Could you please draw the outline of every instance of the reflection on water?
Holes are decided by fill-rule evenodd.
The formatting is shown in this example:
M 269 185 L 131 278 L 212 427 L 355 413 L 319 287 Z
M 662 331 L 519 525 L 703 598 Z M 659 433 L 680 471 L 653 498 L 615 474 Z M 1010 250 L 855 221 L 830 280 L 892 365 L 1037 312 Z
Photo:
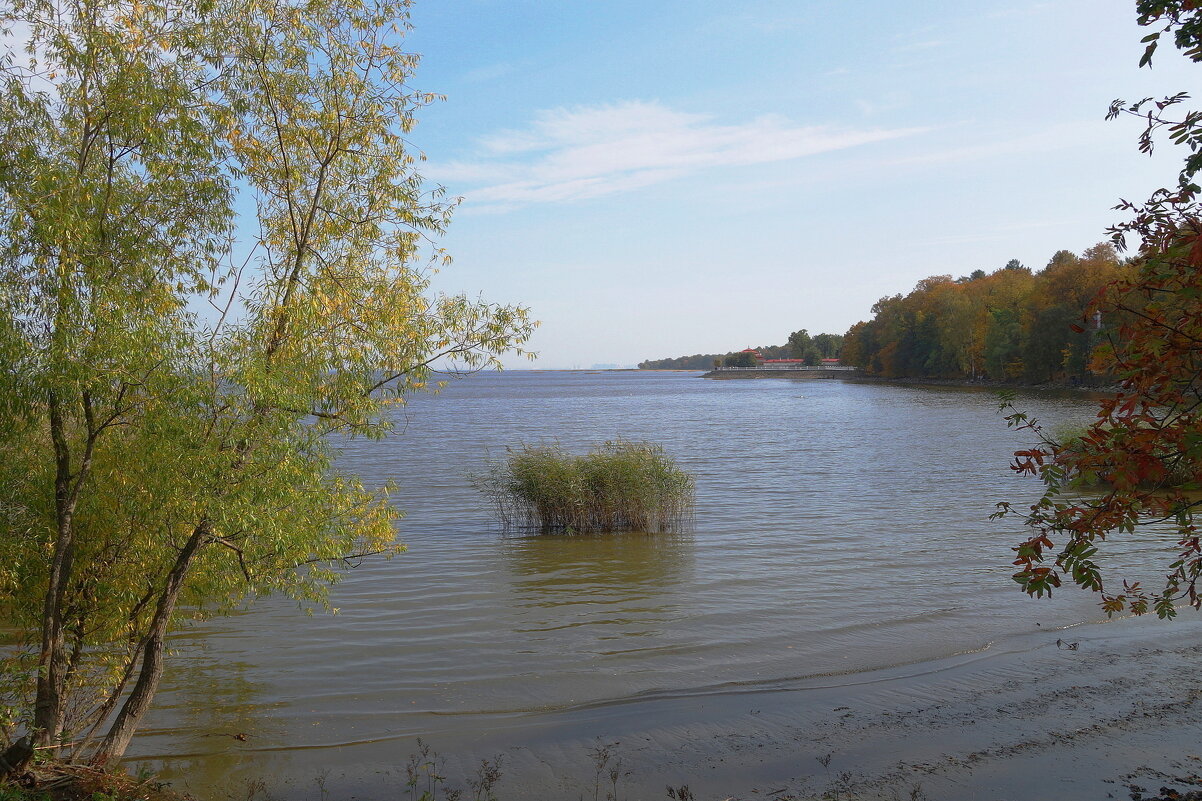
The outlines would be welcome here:
M 1038 491 L 1006 470 L 1012 451 L 1027 444 L 999 420 L 993 394 L 828 381 L 703 381 L 687 374 L 509 374 L 474 377 L 407 408 L 404 434 L 385 442 L 348 441 L 342 463 L 372 484 L 397 481 L 396 503 L 407 512 L 399 530 L 410 551 L 391 561 L 367 562 L 333 591 L 339 614 L 308 617 L 280 598 L 259 602 L 250 614 L 208 621 L 178 637 L 160 698 L 131 754 L 183 754 L 194 776 L 267 771 L 303 784 L 320 771 L 381 758 L 396 765 L 417 735 L 450 752 L 484 736 L 531 749 L 549 719 L 579 721 L 598 737 L 597 719 L 618 720 L 635 698 L 724 694 L 787 686 L 970 651 L 1027 631 L 1099 617 L 1092 598 L 1070 592 L 1036 605 L 1015 592 L 1008 571 L 1018 526 L 988 521 L 996 500 L 1022 501 Z M 575 451 L 617 436 L 657 441 L 697 478 L 696 529 L 686 534 L 515 537 L 502 534 L 465 476 L 513 444 L 554 440 Z M 1022 404 L 1047 424 L 1091 418 L 1084 398 L 1032 395 Z
M 691 538 L 682 534 L 623 532 L 624 533 L 568 536 L 550 535 L 504 538 L 498 549 L 514 578 L 513 586 L 519 599 L 530 604 L 549 607 L 583 603 L 603 604 L 612 599 L 655 601 L 679 585 L 687 584 L 692 565 Z
M 243 660 L 225 660 L 213 654 L 204 639 L 184 633 L 174 638 L 173 645 L 177 650 L 171 663 L 171 692 L 157 704 L 156 715 L 171 717 L 172 725 L 164 730 L 152 722 L 139 733 L 139 752 L 170 752 L 173 756 L 172 769 L 178 777 L 190 776 L 195 780 L 203 778 L 198 790 L 204 785 L 219 786 L 239 769 L 249 767 L 255 774 L 262 766 L 252 765 L 247 752 L 258 744 L 276 742 L 289 736 L 283 721 L 272 719 L 271 709 L 281 703 L 269 700 L 276 695 L 269 676 L 261 675 L 256 664 Z M 132 765 L 135 772 L 142 766 L 136 759 Z M 157 769 L 159 764 L 151 763 L 149 769 Z
M 688 586 L 693 560 L 686 535 L 632 532 L 607 535 L 562 536 L 535 536 L 502 540 L 501 554 L 511 574 L 514 606 L 520 610 L 520 623 L 514 628 L 515 650 L 537 654 L 543 647 L 601 658 L 642 651 L 650 645 L 631 638 L 660 638 L 672 621 L 679 618 L 680 588 Z

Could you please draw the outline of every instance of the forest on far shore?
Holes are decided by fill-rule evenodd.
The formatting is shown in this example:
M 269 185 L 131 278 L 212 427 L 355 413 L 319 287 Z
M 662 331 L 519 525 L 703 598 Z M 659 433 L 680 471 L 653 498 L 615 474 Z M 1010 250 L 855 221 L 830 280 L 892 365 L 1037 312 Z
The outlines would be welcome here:
M 845 335 L 841 357 L 844 363 L 884 377 L 915 377 L 976 379 L 1030 383 L 1089 381 L 1092 352 L 1118 322 L 1096 313 L 1086 320 L 1091 304 L 1105 285 L 1132 272 L 1132 264 L 1120 258 L 1111 243 L 1100 243 L 1078 255 L 1066 250 L 1057 251 L 1043 269 L 1035 273 L 1015 260 L 989 275 L 980 270 L 957 280 L 945 274 L 924 279 L 908 294 L 882 298 L 872 307 L 872 319 L 854 324 Z
M 966 276 L 937 275 L 921 280 L 910 293 L 882 298 L 871 308 L 872 318 L 855 324 L 843 335 L 821 334 L 810 337 L 804 329 L 793 333 L 784 345 L 755 347 L 763 359 L 839 357 L 844 365 L 858 366 L 870 374 L 890 378 L 939 378 L 1031 383 L 1089 383 L 1093 377 L 1090 366 L 1093 350 L 1118 323 L 1097 313 L 1088 319 L 1090 305 L 1105 285 L 1132 272 L 1132 262 L 1120 258 L 1112 244 L 1100 243 L 1078 255 L 1064 249 L 1055 253 L 1044 268 L 1036 272 L 1014 259 L 991 274 L 979 269 Z M 682 369 L 705 370 L 746 359 L 738 350 L 720 354 L 701 354 L 640 362 L 639 369 Z

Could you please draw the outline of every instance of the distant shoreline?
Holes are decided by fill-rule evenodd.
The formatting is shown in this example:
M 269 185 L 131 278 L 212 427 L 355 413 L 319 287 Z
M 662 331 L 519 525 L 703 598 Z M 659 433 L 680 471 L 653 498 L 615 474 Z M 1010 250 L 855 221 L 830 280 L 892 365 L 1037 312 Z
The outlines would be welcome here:
M 817 370 L 808 371 L 772 369 L 768 370 L 708 371 L 698 377 L 717 380 L 748 379 L 786 379 L 797 380 L 836 379 L 857 383 L 870 383 L 895 385 L 932 386 L 959 388 L 974 388 L 996 390 L 1068 390 L 1099 394 L 1112 394 L 1120 388 L 1114 384 L 1091 385 L 1066 382 L 1049 382 L 1038 384 L 998 381 L 990 379 L 963 379 L 907 377 L 892 378 L 870 375 L 858 370 L 854 371 L 825 372 Z
M 734 370 L 712 370 L 705 373 L 700 377 L 718 380 L 739 379 L 782 378 L 801 380 L 834 379 L 849 379 L 863 375 L 861 370 L 788 369 L 773 368 L 761 369 L 741 368 Z

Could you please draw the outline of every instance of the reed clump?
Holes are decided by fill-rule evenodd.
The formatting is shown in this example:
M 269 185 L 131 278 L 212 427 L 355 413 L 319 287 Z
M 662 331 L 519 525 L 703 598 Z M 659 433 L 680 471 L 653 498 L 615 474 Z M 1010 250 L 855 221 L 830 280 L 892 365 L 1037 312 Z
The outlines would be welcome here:
M 573 533 L 617 531 L 666 531 L 679 529 L 692 520 L 695 481 L 657 444 L 619 439 L 597 446 L 586 455 L 572 455 L 557 444 L 529 445 L 508 449 L 506 458 L 490 464 L 485 472 L 472 476 L 473 483 L 492 502 L 498 518 L 506 528 L 525 527 Z

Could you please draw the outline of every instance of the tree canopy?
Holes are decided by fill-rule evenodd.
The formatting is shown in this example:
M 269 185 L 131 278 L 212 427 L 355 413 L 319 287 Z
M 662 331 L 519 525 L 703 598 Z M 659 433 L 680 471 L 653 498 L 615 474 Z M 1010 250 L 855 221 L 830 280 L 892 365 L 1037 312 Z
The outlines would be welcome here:
M 477 369 L 524 345 L 533 329 L 525 309 L 430 292 L 430 274 L 447 260 L 436 244 L 454 206 L 415 171 L 421 156 L 406 143 L 420 108 L 435 98 L 407 85 L 418 60 L 403 49 L 409 0 L 319 0 L 298 4 L 243 0 L 213 0 L 182 6 L 139 0 L 15 0 L 0 8 L 0 27 L 12 43 L 0 67 L 0 486 L 0 614 L 28 647 L 6 662 L 0 685 L 0 732 L 7 739 L 26 731 L 51 752 L 105 762 L 120 758 L 152 699 L 163 668 L 166 635 L 183 617 L 230 608 L 248 594 L 276 591 L 319 605 L 340 568 L 363 556 L 398 552 L 386 488 L 369 488 L 333 467 L 334 435 L 384 437 L 408 394 L 430 387 L 435 368 Z
M 948 274 L 923 279 L 910 294 L 883 298 L 872 308 L 873 319 L 853 325 L 843 340 L 843 362 L 887 378 L 908 377 L 967 379 L 987 378 L 999 382 L 1091 381 L 1090 361 L 1093 348 L 1119 320 L 1110 314 L 1091 320 L 1089 325 L 1071 328 L 1085 317 L 1091 301 L 1104 286 L 1129 271 L 1110 243 L 1100 243 L 1078 256 L 1067 250 L 1058 251 L 1041 271 L 1033 272 L 1014 259 L 990 275 L 978 270 L 956 281 Z

